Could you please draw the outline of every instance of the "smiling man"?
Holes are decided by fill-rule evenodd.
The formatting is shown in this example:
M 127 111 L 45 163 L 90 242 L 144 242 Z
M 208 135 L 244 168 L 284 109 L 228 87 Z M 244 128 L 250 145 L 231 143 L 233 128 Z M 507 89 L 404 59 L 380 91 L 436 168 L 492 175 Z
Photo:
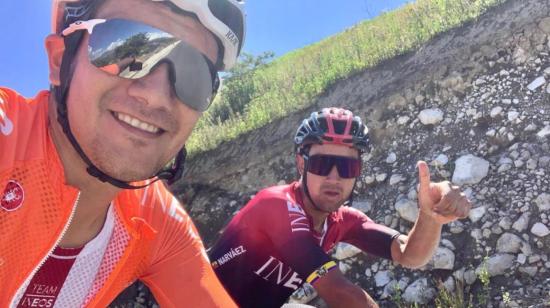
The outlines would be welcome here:
M 369 150 L 368 130 L 359 117 L 353 115 L 350 111 L 339 108 L 326 108 L 303 120 L 297 131 L 295 138 L 297 168 L 301 176 L 299 181 L 287 185 L 271 187 L 261 191 L 233 218 L 210 253 L 212 264 L 219 278 L 240 307 L 280 307 L 296 289 L 306 282 L 310 283 L 330 307 L 377 307 L 375 301 L 363 290 L 346 279 L 327 253 L 339 242 L 350 243 L 375 256 L 388 259 L 407 267 L 416 268 L 427 263 L 438 245 L 443 224 L 466 217 L 471 205 L 459 188 L 447 182 L 431 183 L 428 167 L 424 161 L 418 163 L 420 185 L 418 196 L 419 215 L 415 224 L 406 236 L 397 231 L 376 223 L 360 211 L 344 205 L 350 201 L 356 181 L 361 172 L 361 155 Z
M 51 91 L 45 91 L 28 100 L 11 89 L 0 88 L 0 227 L 0 307 L 105 307 L 123 290 L 135 280 L 142 280 L 152 291 L 161 306 L 217 307 L 234 305 L 211 269 L 202 243 L 190 218 L 160 179 L 173 182 L 181 176 L 185 154 L 184 145 L 201 114 L 209 105 L 218 87 L 218 71 L 232 67 L 239 53 L 244 36 L 244 17 L 241 0 L 53 0 L 53 34 L 45 39 L 49 59 Z

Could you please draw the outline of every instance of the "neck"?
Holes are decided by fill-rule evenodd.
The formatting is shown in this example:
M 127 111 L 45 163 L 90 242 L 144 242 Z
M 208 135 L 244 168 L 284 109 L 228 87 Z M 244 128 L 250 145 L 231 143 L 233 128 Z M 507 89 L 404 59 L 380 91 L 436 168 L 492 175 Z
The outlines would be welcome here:
M 305 212 L 312 218 L 314 228 L 317 232 L 321 232 L 323 228 L 324 223 L 326 219 L 330 213 L 325 212 L 317 209 L 310 199 L 306 194 L 303 188 L 303 183 L 301 180 L 298 185 L 298 189 L 303 202 Z

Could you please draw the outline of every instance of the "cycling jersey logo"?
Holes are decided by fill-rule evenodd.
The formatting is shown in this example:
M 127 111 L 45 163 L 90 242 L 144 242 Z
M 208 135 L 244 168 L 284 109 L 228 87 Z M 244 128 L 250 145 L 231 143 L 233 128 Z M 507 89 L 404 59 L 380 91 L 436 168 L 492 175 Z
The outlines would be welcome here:
M 212 263 L 213 268 L 216 268 L 223 264 L 240 255 L 246 252 L 246 248 L 245 250 L 242 244 L 241 246 L 235 248 L 231 248 L 229 251 Z
M 0 108 L 0 132 L 5 136 L 7 136 L 11 134 L 13 130 L 13 125 L 12 121 L 8 118 L 3 109 L 4 108 Z M 0 106 L 4 105 L 4 100 L 0 97 Z
M 22 186 L 17 182 L 13 180 L 9 180 L 7 184 L 5 189 L 2 195 L 2 198 L 0 202 L 0 207 L 7 211 L 14 211 L 18 209 L 23 204 L 24 198 L 24 192 Z

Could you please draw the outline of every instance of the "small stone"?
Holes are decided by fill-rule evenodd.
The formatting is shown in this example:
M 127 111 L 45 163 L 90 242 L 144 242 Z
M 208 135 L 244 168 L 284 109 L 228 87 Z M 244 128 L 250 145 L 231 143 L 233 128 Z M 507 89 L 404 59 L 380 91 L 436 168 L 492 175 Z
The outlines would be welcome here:
M 550 231 L 547 226 L 541 223 L 535 223 L 532 227 L 530 232 L 539 237 L 544 237 L 550 234 Z
M 533 91 L 537 89 L 539 87 L 546 83 L 544 76 L 540 76 L 531 82 L 527 87 L 529 90 Z
M 426 125 L 430 125 L 430 124 L 434 125 L 437 124 L 443 120 L 443 111 L 437 108 L 432 108 L 434 109 L 427 109 L 423 110 L 419 113 L 418 117 L 422 124 Z
M 374 279 L 375 277 L 375 282 L 377 287 L 381 287 L 387 285 L 385 284 L 389 283 L 392 278 L 392 272 L 388 271 L 379 271 L 379 272 L 375 274 Z
M 501 164 L 497 170 L 498 173 L 502 173 L 507 171 L 511 169 L 512 167 L 512 165 L 510 164 L 503 164 L 502 166 Z
M 474 208 L 470 210 L 469 215 L 469 219 L 474 223 L 478 221 L 485 215 L 486 211 L 486 207 L 484 206 L 479 206 L 481 207 Z
M 409 122 L 410 118 L 407 116 L 402 116 L 397 119 L 397 124 L 400 125 L 405 125 Z
M 550 210 L 550 194 L 544 193 L 543 193 L 539 195 L 535 201 L 539 209 L 540 212 Z
M 407 302 L 411 303 L 415 303 L 424 305 L 431 301 L 437 294 L 436 290 L 428 286 L 428 282 L 426 278 L 420 278 L 414 282 L 406 288 L 403 294 L 403 299 Z
M 384 182 L 387 177 L 387 174 L 385 173 L 380 173 L 382 174 L 377 174 L 376 177 L 376 181 L 379 183 Z
M 443 166 L 447 164 L 449 160 L 448 156 L 444 154 L 439 154 L 431 163 L 431 165 L 441 167 L 439 166 Z
M 419 210 L 417 205 L 416 202 L 411 201 L 405 198 L 397 201 L 394 206 L 400 217 L 410 222 L 415 222 L 417 218 Z
M 455 254 L 448 248 L 444 247 L 438 247 L 434 253 L 434 254 L 431 259 L 429 264 L 434 268 L 432 269 L 439 269 L 452 270 L 454 267 L 455 258 Z
M 405 180 L 405 179 L 406 178 L 399 174 L 395 174 L 390 177 L 389 185 L 394 185 Z
M 350 244 L 342 242 L 341 242 L 337 244 L 335 253 L 333 255 L 336 259 L 341 260 L 343 260 L 354 256 L 361 252 L 361 250 L 354 246 Z
M 493 118 L 494 118 L 500 115 L 503 109 L 502 107 L 498 106 L 493 108 L 492 108 L 490 112 L 490 117 Z
M 498 254 L 489 258 L 486 263 L 482 263 L 476 270 L 476 273 L 480 273 L 484 266 L 491 277 L 502 275 L 508 271 L 509 271 L 512 266 L 515 259 L 514 255 L 508 254 Z
M 526 267 L 521 267 L 520 266 L 519 271 L 526 274 L 531 277 L 533 277 L 537 274 L 538 268 L 539 267 L 533 266 L 528 266 Z
M 397 159 L 397 157 L 395 153 L 393 152 L 391 152 L 386 159 L 386 163 L 393 164 Z
M 487 176 L 489 168 L 489 162 L 483 159 L 470 154 L 459 157 L 455 163 L 455 168 L 452 179 L 452 182 L 459 185 L 466 184 L 474 184 L 478 183 Z
M 521 253 L 519 254 L 518 254 L 517 258 L 517 262 L 521 264 L 525 264 L 525 263 L 527 259 L 526 255 L 525 255 Z
M 537 136 L 541 138 L 543 138 L 549 135 L 550 135 L 550 125 L 545 126 L 542 130 L 540 130 L 537 134 Z
M 369 185 L 375 182 L 375 177 L 371 175 L 368 175 L 364 177 L 364 180 L 365 184 Z
M 507 117 L 509 121 L 513 121 L 517 119 L 519 116 L 519 112 L 515 111 L 510 111 L 509 113 L 508 111 Z
M 497 242 L 497 246 L 496 248 L 497 252 L 504 253 L 519 253 L 522 242 L 521 238 L 514 234 L 509 233 L 505 233 L 500 236 L 500 237 Z

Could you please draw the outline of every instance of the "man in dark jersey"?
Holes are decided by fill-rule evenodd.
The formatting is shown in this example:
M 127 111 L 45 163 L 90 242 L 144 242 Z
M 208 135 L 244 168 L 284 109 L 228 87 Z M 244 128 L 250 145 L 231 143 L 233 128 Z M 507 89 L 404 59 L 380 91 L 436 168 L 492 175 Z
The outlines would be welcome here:
M 459 189 L 448 182 L 431 183 L 427 163 L 420 161 L 418 165 L 420 182 L 418 196 L 419 214 L 415 225 L 407 235 L 374 222 L 362 212 L 344 205 L 349 201 L 357 178 L 361 172 L 361 155 L 368 150 L 368 130 L 359 117 L 355 116 L 348 110 L 337 108 L 326 108 L 319 112 L 315 112 L 300 125 L 295 137 L 297 167 L 301 177 L 299 181 L 286 185 L 271 187 L 261 191 L 233 218 L 209 254 L 213 267 L 228 292 L 241 307 L 280 307 L 296 289 L 306 282 L 310 283 L 330 307 L 377 307 L 375 301 L 363 290 L 346 279 L 327 253 L 340 241 L 349 243 L 372 255 L 391 260 L 404 266 L 414 268 L 422 266 L 428 262 L 438 245 L 443 224 L 466 217 L 471 206 L 469 201 Z

